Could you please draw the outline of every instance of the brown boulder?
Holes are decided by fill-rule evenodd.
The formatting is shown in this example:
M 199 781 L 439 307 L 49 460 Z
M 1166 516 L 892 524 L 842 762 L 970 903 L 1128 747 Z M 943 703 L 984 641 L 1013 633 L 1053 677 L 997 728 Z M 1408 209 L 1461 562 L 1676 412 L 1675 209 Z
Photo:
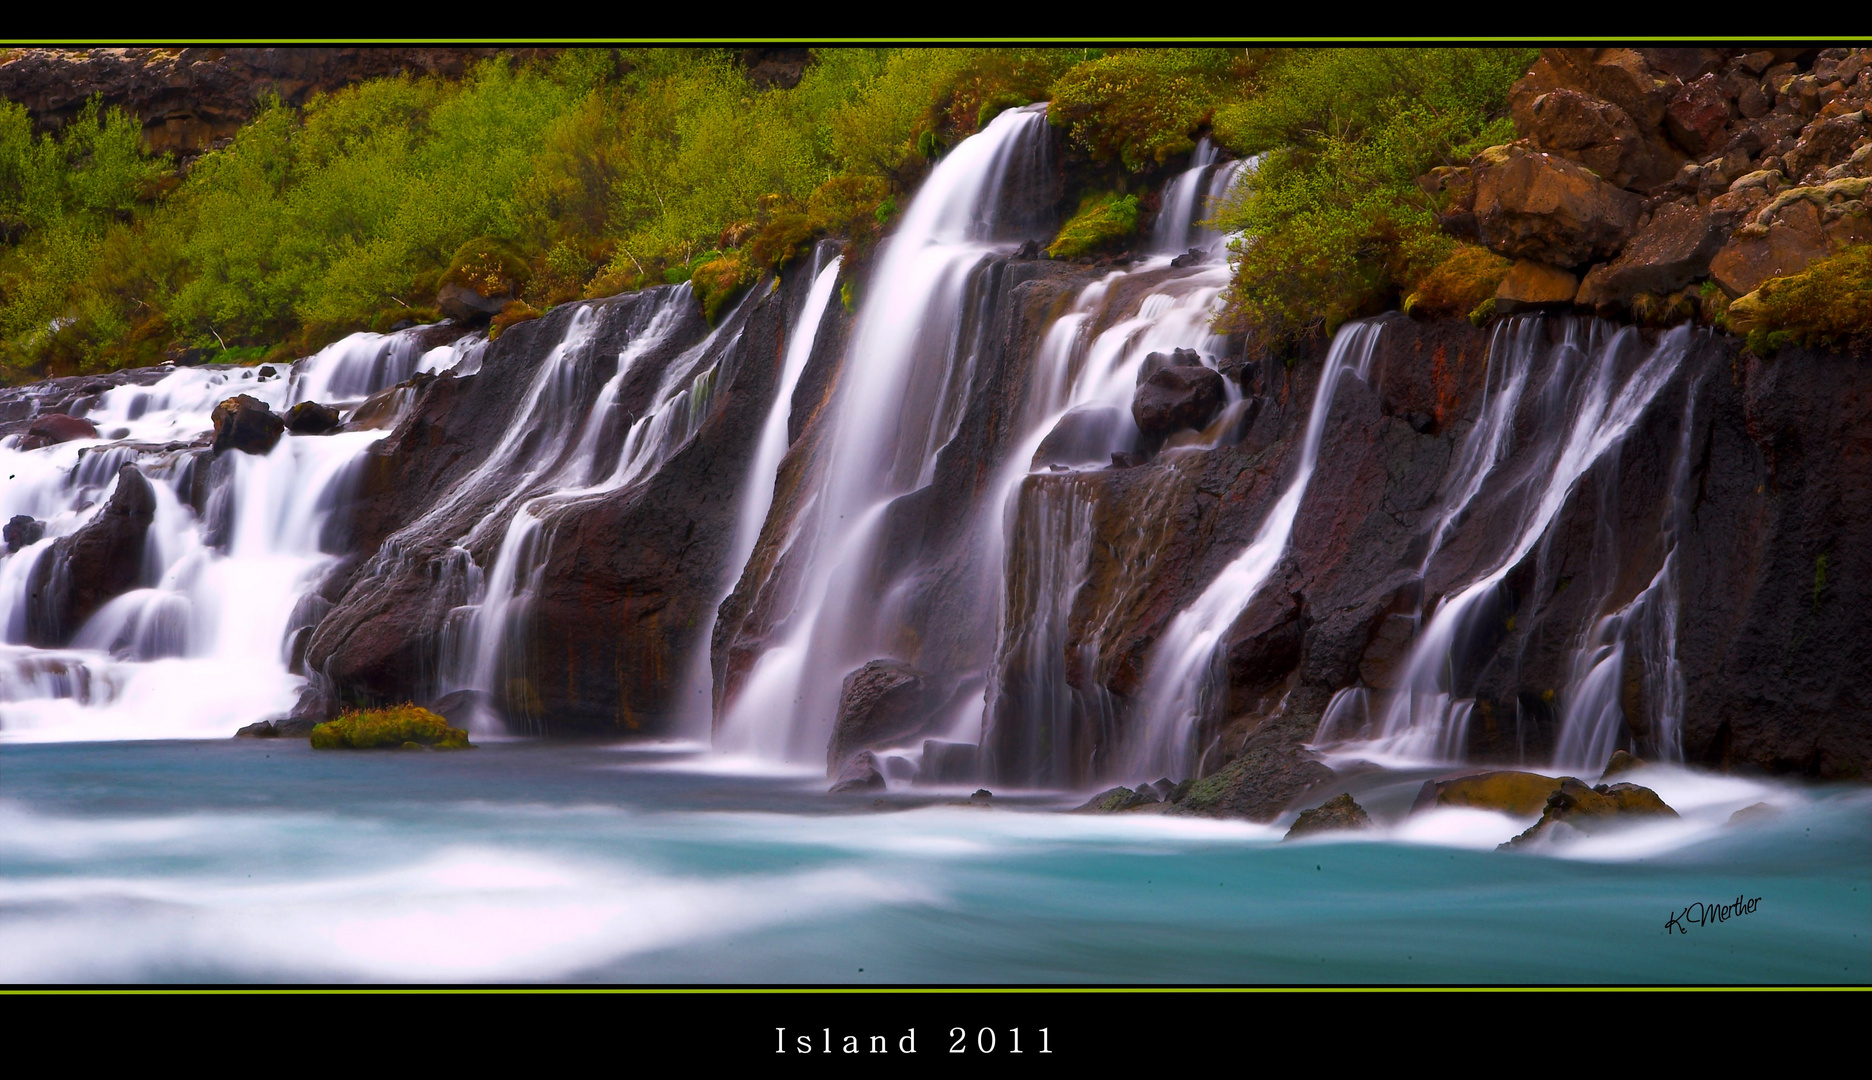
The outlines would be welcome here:
M 860 751 L 879 749 L 908 741 L 926 728 L 945 699 L 936 677 L 895 659 L 879 659 L 868 662 L 848 675 L 842 686 L 835 726 L 827 751 L 828 775 L 836 774 L 847 759 Z
M 1682 156 L 1653 137 L 1647 137 L 1625 111 L 1616 105 L 1563 86 L 1535 98 L 1525 111 L 1529 119 L 1527 134 L 1536 149 L 1574 161 L 1616 186 L 1646 189 L 1669 181 L 1681 166 Z
M 834 783 L 829 790 L 828 794 L 852 794 L 884 791 L 887 785 L 874 755 L 867 750 L 851 758 L 837 774 Z
M 1614 261 L 1591 269 L 1579 287 L 1577 303 L 1608 315 L 1621 311 L 1640 293 L 1660 295 L 1683 288 L 1706 275 L 1713 256 L 1721 249 L 1726 233 L 1717 215 L 1693 205 L 1671 203 L 1659 208 L 1648 225 L 1636 234 Z
M 230 450 L 237 450 L 251 454 L 265 455 L 277 444 L 287 425 L 265 403 L 245 394 L 222 401 L 211 413 L 215 436 L 213 450 L 217 454 Z
M 1666 110 L 1666 125 L 1672 139 L 1691 154 L 1701 157 L 1714 152 L 1724 146 L 1728 124 L 1734 116 L 1725 82 L 1714 74 L 1707 74 L 1683 87 L 1671 100 Z
M 1613 753 L 1601 775 L 1601 781 L 1608 780 L 1615 775 L 1645 767 L 1648 763 L 1644 760 L 1633 755 L 1623 750 L 1618 750 Z
M 1571 272 L 1522 258 L 1517 261 L 1498 287 L 1495 295 L 1496 313 L 1505 315 L 1537 310 L 1572 303 L 1580 282 Z
M 27 438 L 33 440 L 36 446 L 48 445 L 83 439 L 99 438 L 98 428 L 88 420 L 59 413 L 53 413 L 39 417 L 32 422 L 27 432 Z
M 1461 807 L 1497 811 L 1517 816 L 1539 813 L 1563 782 L 1559 779 L 1522 771 L 1503 770 L 1480 773 L 1452 779 L 1426 782 L 1412 805 L 1412 813 L 1443 807 Z
M 1589 835 L 1626 826 L 1637 820 L 1680 816 L 1651 789 L 1628 783 L 1601 784 L 1590 788 L 1576 778 L 1565 777 L 1547 801 L 1540 820 L 1526 831 L 1501 846 L 1504 850 L 1527 845 L 1541 838 L 1552 836 L 1563 823 L 1580 832 Z
M 1503 255 L 1567 268 L 1616 254 L 1635 226 L 1641 207 L 1639 198 L 1602 180 L 1592 172 L 1572 162 L 1545 153 L 1511 152 L 1503 163 L 1484 170 L 1477 183 L 1475 209 L 1478 227 L 1486 246 Z
M 1372 828 L 1373 824 L 1365 810 L 1347 793 L 1342 793 L 1318 807 L 1303 811 L 1283 839 L 1288 840 L 1320 832 L 1366 829 Z
M 1663 124 L 1668 105 L 1681 85 L 1681 80 L 1671 75 L 1655 70 L 1638 50 L 1623 48 L 1552 48 L 1541 51 L 1558 85 L 1573 87 L 1619 106 L 1646 132 L 1657 131 Z
M 1803 130 L 1794 149 L 1787 153 L 1784 160 L 1784 170 L 1789 177 L 1797 181 L 1807 178 L 1810 173 L 1846 161 L 1853 151 L 1856 143 L 1872 129 L 1867 123 L 1865 113 L 1861 110 L 1813 122 Z
M 1753 291 L 1769 279 L 1801 272 L 1812 262 L 1848 245 L 1872 241 L 1872 217 L 1865 208 L 1865 196 L 1872 181 L 1865 178 L 1845 178 L 1824 184 L 1791 188 L 1778 194 L 1761 207 L 1752 220 L 1738 229 L 1711 261 L 1710 274 L 1731 296 L 1740 296 Z

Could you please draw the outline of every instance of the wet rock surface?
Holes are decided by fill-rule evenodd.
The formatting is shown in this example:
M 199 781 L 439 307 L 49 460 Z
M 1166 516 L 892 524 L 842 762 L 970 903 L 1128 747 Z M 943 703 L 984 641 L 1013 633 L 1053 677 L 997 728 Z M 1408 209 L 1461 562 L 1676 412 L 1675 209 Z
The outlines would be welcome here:
M 1370 829 L 1373 825 L 1366 811 L 1346 792 L 1314 808 L 1302 812 L 1283 839 L 1290 840 L 1309 835 L 1329 832 Z
M 264 455 L 272 450 L 286 429 L 286 423 L 264 403 L 248 395 L 242 394 L 225 400 L 216 406 L 211 415 L 214 431 L 213 449 L 217 454 L 233 450 L 251 454 Z
M 837 716 L 827 752 L 828 774 L 835 774 L 846 759 L 861 750 L 874 750 L 901 744 L 919 735 L 931 722 L 945 699 L 944 689 L 934 677 L 900 661 L 883 659 L 869 662 L 847 676 L 842 689 Z
M 1525 816 L 1540 812 L 1554 792 L 1560 790 L 1561 780 L 1532 772 L 1501 770 L 1444 780 L 1426 782 L 1412 806 L 1412 813 L 1447 807 L 1492 810 L 1516 816 Z
M 1572 777 L 1561 778 L 1560 787 L 1549 796 L 1539 821 L 1524 832 L 1501 846 L 1505 850 L 1563 838 L 1570 835 L 1593 835 L 1660 818 L 1675 818 L 1680 816 L 1651 789 L 1628 783 L 1600 784 L 1593 788 Z
M 43 648 L 67 644 L 80 625 L 107 602 L 141 582 L 146 538 L 157 507 L 154 489 L 134 464 L 121 465 L 111 499 L 90 522 L 41 553 L 31 572 L 25 630 L 28 642 Z
M 1318 728 L 1318 715 L 1300 714 L 1268 720 L 1249 737 L 1228 767 L 1190 783 L 1169 810 L 1174 813 L 1214 817 L 1234 817 L 1263 822 L 1270 821 L 1317 786 L 1335 780 L 1335 774 L 1303 748 Z

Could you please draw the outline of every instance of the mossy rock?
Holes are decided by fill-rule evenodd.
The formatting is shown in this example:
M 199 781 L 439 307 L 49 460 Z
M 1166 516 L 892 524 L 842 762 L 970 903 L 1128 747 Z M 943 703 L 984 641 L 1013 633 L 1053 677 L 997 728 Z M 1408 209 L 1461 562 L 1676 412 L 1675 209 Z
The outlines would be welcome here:
M 472 749 L 466 730 L 451 727 L 443 717 L 411 704 L 387 708 L 352 711 L 314 727 L 309 738 L 313 749 L 394 749 L 414 747 L 432 749 Z
M 688 279 L 701 304 L 705 319 L 713 327 L 723 306 L 759 278 L 759 270 L 739 253 L 733 252 L 695 265 Z
M 495 340 L 508 328 L 518 323 L 540 318 L 544 314 L 522 300 L 516 300 L 507 304 L 491 321 L 488 336 L 489 340 Z
M 1476 245 L 1459 243 L 1453 252 L 1415 284 L 1402 303 L 1403 311 L 1415 317 L 1442 317 L 1468 313 L 1495 297 L 1497 289 L 1513 265 L 1512 261 Z
M 1047 251 L 1053 259 L 1071 259 L 1090 254 L 1118 243 L 1134 235 L 1138 226 L 1139 203 L 1136 196 L 1106 192 L 1090 194 L 1083 198 L 1077 212 L 1063 227 Z
M 1749 350 L 1764 356 L 1794 344 L 1811 349 L 1843 349 L 1862 354 L 1872 353 L 1872 244 L 1859 244 L 1814 262 L 1801 272 L 1765 282 L 1753 292 L 1736 299 L 1725 308 L 1726 323 L 1733 332 L 1745 334 Z
M 1540 813 L 1552 794 L 1561 788 L 1562 779 L 1523 771 L 1499 770 L 1439 781 L 1426 781 L 1413 805 L 1412 813 L 1430 809 L 1458 807 L 1496 811 L 1524 817 Z
M 511 242 L 483 235 L 464 243 L 454 254 L 438 285 L 456 284 L 468 287 L 485 298 L 514 293 L 530 278 L 530 269 L 524 255 Z

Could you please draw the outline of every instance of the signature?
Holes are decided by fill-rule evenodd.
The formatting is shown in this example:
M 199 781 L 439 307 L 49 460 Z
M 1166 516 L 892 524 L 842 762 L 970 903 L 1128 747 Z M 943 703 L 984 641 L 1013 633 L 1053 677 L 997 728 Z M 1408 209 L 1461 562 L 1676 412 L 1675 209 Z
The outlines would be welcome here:
M 1673 911 L 1665 925 L 1666 933 L 1687 934 L 1689 925 L 1705 926 L 1727 921 L 1731 918 L 1754 913 L 1762 897 L 1746 898 L 1739 894 L 1732 903 L 1716 903 L 1696 902 L 1689 905 L 1680 912 Z

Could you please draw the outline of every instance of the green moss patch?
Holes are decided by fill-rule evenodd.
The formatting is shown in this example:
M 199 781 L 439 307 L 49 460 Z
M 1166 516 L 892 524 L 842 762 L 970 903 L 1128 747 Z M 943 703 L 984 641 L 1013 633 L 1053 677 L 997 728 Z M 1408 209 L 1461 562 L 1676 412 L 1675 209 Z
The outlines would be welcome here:
M 1872 355 L 1872 245 L 1861 244 L 1815 262 L 1802 272 L 1768 281 L 1752 293 L 1734 300 L 1724 312 L 1730 328 L 1746 335 L 1750 350 L 1764 356 L 1790 344 L 1812 349 L 1848 350 L 1861 355 Z
M 1087 255 L 1116 244 L 1132 236 L 1137 230 L 1139 206 L 1136 196 L 1107 193 L 1090 194 L 1083 198 L 1076 214 L 1066 224 L 1047 250 L 1054 259 L 1069 259 Z
M 1417 283 L 1403 301 L 1403 310 L 1409 314 L 1428 317 L 1466 315 L 1493 298 L 1498 287 L 1513 265 L 1511 261 L 1476 245 L 1462 244 Z
M 759 270 L 738 252 L 731 252 L 694 266 L 688 278 L 702 306 L 703 313 L 709 324 L 714 325 L 723 306 L 759 278 Z
M 409 703 L 388 708 L 348 712 L 334 720 L 316 725 L 309 736 L 313 749 L 355 749 L 419 747 L 433 749 L 460 749 L 471 748 L 466 731 L 449 725 L 443 717 Z

